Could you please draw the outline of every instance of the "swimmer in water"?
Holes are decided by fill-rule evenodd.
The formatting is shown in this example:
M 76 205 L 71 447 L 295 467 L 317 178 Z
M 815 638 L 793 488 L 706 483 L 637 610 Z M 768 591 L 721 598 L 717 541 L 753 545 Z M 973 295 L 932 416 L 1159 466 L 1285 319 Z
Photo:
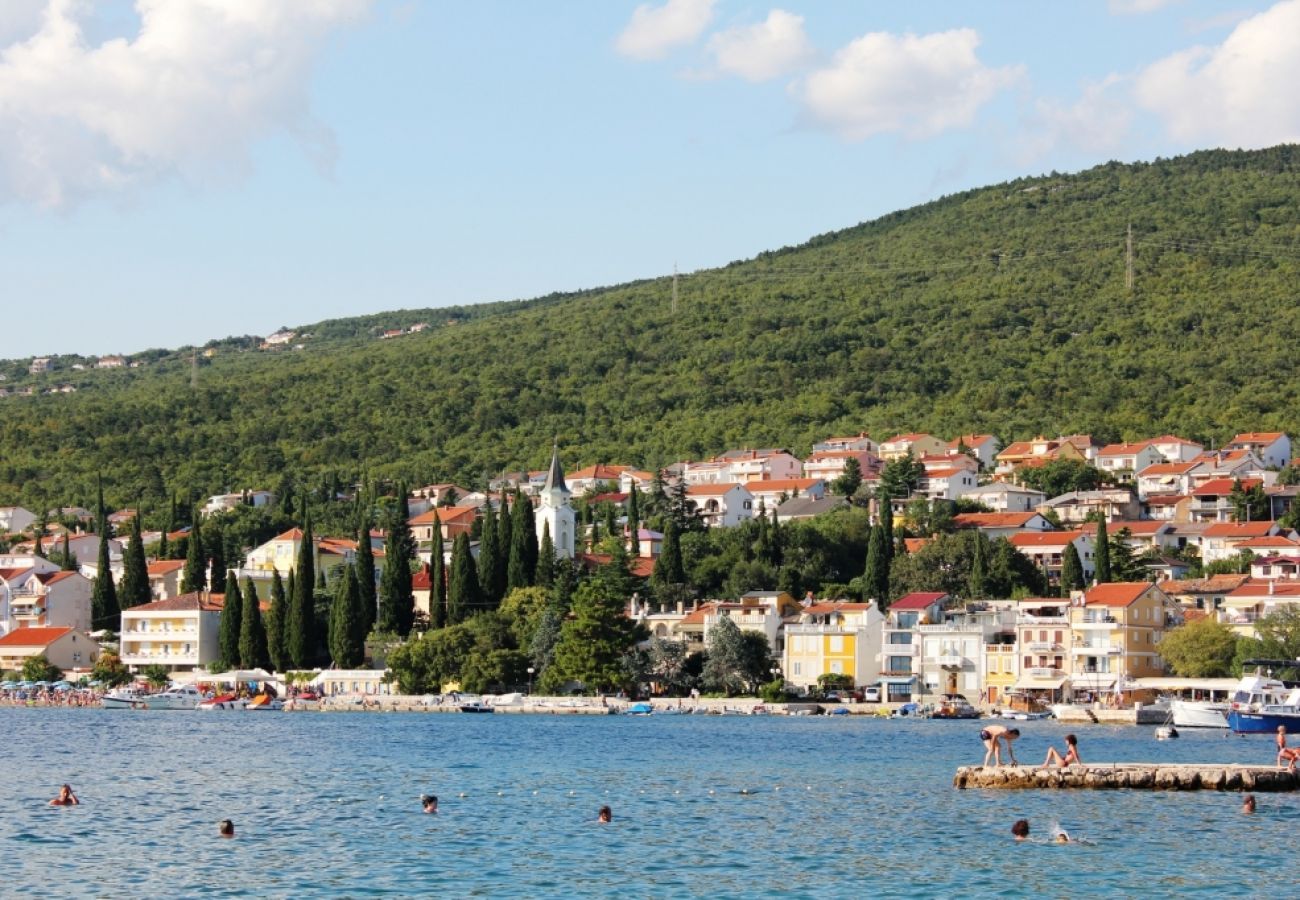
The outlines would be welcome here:
M 1256 809 L 1256 799 L 1253 794 L 1247 794 L 1244 799 L 1241 811 L 1244 814 L 1249 815 L 1255 813 Z
M 612 809 L 607 805 L 600 807 L 598 814 L 598 823 L 612 823 Z
M 75 795 L 69 784 L 64 784 L 61 788 L 58 796 L 50 801 L 48 805 L 61 806 L 79 805 L 79 800 Z
M 228 819 L 224 819 L 219 822 L 219 835 L 228 838 L 233 838 L 235 834 L 234 826 L 232 820 Z
M 420 799 L 421 801 L 423 812 L 427 814 L 437 814 L 438 798 L 433 795 L 422 795 Z
M 1029 822 L 1025 819 L 1021 819 L 1014 822 L 1011 831 L 1016 841 L 1024 841 L 1028 839 L 1030 832 L 1030 827 Z

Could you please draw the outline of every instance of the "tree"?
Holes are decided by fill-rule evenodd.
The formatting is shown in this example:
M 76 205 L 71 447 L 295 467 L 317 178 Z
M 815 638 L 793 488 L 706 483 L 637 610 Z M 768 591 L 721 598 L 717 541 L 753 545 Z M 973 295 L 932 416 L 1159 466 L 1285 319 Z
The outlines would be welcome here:
M 430 626 L 435 629 L 444 627 L 447 623 L 446 566 L 444 556 L 444 546 L 439 517 L 435 510 L 432 528 L 430 577 Z
M 483 608 L 481 589 L 475 562 L 470 549 L 468 535 L 462 532 L 454 538 L 449 577 L 447 607 L 447 624 L 454 625 L 461 623 L 467 615 L 477 612 Z
M 556 559 L 554 545 L 550 533 L 549 522 L 543 522 L 543 531 L 541 543 L 539 550 L 535 572 L 534 585 L 550 588 L 554 582 Z
M 148 579 L 147 563 L 144 551 L 140 520 L 138 512 L 132 519 L 131 534 L 125 556 L 119 595 L 119 606 L 124 609 L 148 603 L 153 599 Z
M 1233 480 L 1233 486 L 1229 496 L 1229 501 L 1233 509 L 1233 521 L 1238 522 L 1264 521 L 1269 519 L 1269 499 L 1264 490 L 1262 482 L 1257 482 L 1248 489 L 1243 488 L 1240 478 Z
M 119 686 L 131 681 L 131 675 L 128 669 L 117 654 L 105 652 L 96 659 L 91 668 L 91 678 L 110 688 Z
M 502 600 L 512 587 L 509 582 L 511 557 L 513 550 L 513 520 L 507 492 L 503 484 L 500 494 L 500 505 L 497 520 L 497 545 L 498 553 L 497 564 L 500 570 L 497 577 L 497 582 L 500 586 Z M 513 585 L 520 588 L 524 584 Z M 521 556 L 520 561 L 521 566 L 523 561 Z M 522 576 L 522 570 L 517 574 Z
M 771 659 L 769 646 L 765 636 L 757 632 L 741 631 L 728 614 L 722 614 L 710 631 L 708 655 L 703 674 L 704 684 L 712 689 L 722 691 L 730 695 L 739 692 L 753 693 L 770 678 Z
M 1082 563 L 1077 548 L 1074 543 L 1070 541 L 1063 554 L 1060 581 L 1061 595 L 1068 597 L 1071 591 L 1085 589 L 1086 585 Z
M 863 576 L 863 594 L 865 600 L 874 600 L 881 611 L 887 609 L 890 601 L 890 566 L 886 533 L 883 525 L 878 525 L 870 530 L 865 568 Z
M 972 542 L 973 548 L 969 580 L 969 589 L 968 598 L 973 599 L 985 599 L 988 595 L 988 573 L 987 546 L 988 542 L 984 535 L 976 531 Z
M 246 669 L 270 666 L 267 637 L 260 608 L 260 602 L 251 578 L 246 577 L 243 584 L 241 619 L 238 648 L 240 666 Z M 232 594 L 238 592 L 239 586 L 232 572 L 228 580 L 228 592 Z
M 170 674 L 166 667 L 160 664 L 151 664 L 144 667 L 141 671 L 141 673 L 150 686 L 156 690 L 160 690 L 166 687 L 170 681 Z
M 184 593 L 207 590 L 207 562 L 205 556 L 201 525 L 196 515 L 187 539 L 187 545 L 186 564 L 182 574 L 181 591 Z
M 626 527 L 629 540 L 633 548 L 638 547 L 638 535 L 640 528 L 641 517 L 639 497 L 640 493 L 634 482 L 630 490 L 627 504 L 626 517 Z
M 1149 574 L 1141 559 L 1137 557 L 1128 542 L 1131 532 L 1126 528 L 1122 528 L 1109 538 L 1108 557 L 1112 579 L 1121 582 L 1148 580 Z
M 1095 541 L 1094 570 L 1095 583 L 1108 583 L 1112 581 L 1112 572 L 1110 562 L 1110 544 L 1107 534 L 1105 517 L 1098 517 Z
M 96 576 L 93 587 L 92 598 L 92 621 L 97 628 L 117 629 L 120 621 L 120 610 L 112 576 L 107 534 L 106 519 L 100 530 L 100 536 Z
M 23 679 L 27 681 L 37 681 L 54 682 L 63 678 L 63 671 L 51 663 L 43 653 L 25 659 L 21 668 Z
M 646 636 L 644 628 L 625 614 L 627 600 L 631 593 L 626 554 L 615 552 L 610 562 L 600 567 L 593 576 L 580 584 L 574 593 L 571 618 L 563 623 L 551 666 L 543 673 L 544 690 L 557 690 L 569 681 L 581 682 L 589 691 L 614 689 L 622 685 L 626 675 L 622 665 L 623 656 L 632 645 Z
M 207 530 L 206 541 L 209 547 L 210 564 L 212 573 L 210 589 L 212 593 L 224 593 L 226 589 L 226 563 L 223 532 L 219 524 Z
M 881 471 L 878 485 L 877 496 L 888 500 L 909 498 L 919 486 L 921 480 L 925 475 L 924 465 L 909 450 L 906 455 L 889 461 Z
M 860 463 L 856 457 L 847 457 L 841 475 L 832 482 L 832 490 L 843 496 L 851 502 L 863 483 Z
M 1043 465 L 1034 467 L 1023 466 L 1015 470 L 1014 479 L 1024 486 L 1044 493 L 1050 498 L 1075 491 L 1089 491 L 1098 489 L 1104 483 L 1104 477 L 1101 471 L 1084 461 L 1075 459 L 1053 459 Z
M 331 613 L 330 644 L 331 657 L 335 666 L 345 669 L 355 669 L 364 661 L 366 631 L 359 588 L 354 567 L 347 566 L 344 577 L 338 579 Z
M 358 537 L 358 550 L 356 560 L 356 576 L 366 635 L 373 629 L 378 613 L 377 605 L 376 572 L 373 551 L 370 540 L 370 524 L 369 515 L 364 515 L 361 520 Z M 440 539 L 437 519 L 435 514 L 434 529 Z
M 271 605 L 265 621 L 268 655 L 274 671 L 285 672 L 291 664 L 286 648 L 285 633 L 289 612 L 289 607 L 283 582 L 277 569 L 273 571 L 271 590 Z
M 1300 660 L 1300 611 L 1293 604 L 1278 605 L 1274 610 L 1258 619 L 1255 625 L 1258 642 L 1251 655 L 1261 658 L 1276 659 Z
M 490 497 L 484 507 L 482 519 L 482 532 L 479 544 L 479 552 L 476 564 L 479 583 L 479 592 L 484 602 L 490 607 L 495 607 L 503 595 L 503 591 L 499 590 L 497 582 L 498 558 L 500 551 L 498 544 L 499 530 L 496 525 L 496 517 Z
M 221 662 L 226 669 L 237 668 L 241 663 L 240 640 L 243 621 L 242 599 L 237 581 L 232 572 L 227 575 L 228 590 L 224 596 L 218 631 L 218 643 Z
M 310 667 L 315 634 L 314 611 L 314 542 L 310 515 L 304 507 L 304 521 L 296 568 L 291 574 L 293 590 L 289 599 L 289 612 L 284 631 L 285 650 L 291 665 L 299 670 Z
M 63 571 L 76 571 L 78 567 L 75 555 L 71 553 L 69 533 L 65 530 L 63 536 L 60 564 Z
M 528 564 L 527 535 L 529 530 L 526 521 L 523 517 L 525 502 L 520 496 L 516 496 L 514 505 L 508 517 L 503 511 L 501 522 L 511 521 L 506 584 L 507 593 L 530 585 L 533 571 Z
M 660 555 L 656 561 L 652 574 L 653 583 L 659 587 L 682 584 L 686 582 L 678 526 L 675 520 L 669 519 L 665 525 L 664 536 Z
M 1232 675 L 1232 665 L 1237 646 L 1237 637 L 1230 627 L 1208 616 L 1185 623 L 1166 632 L 1158 646 L 1159 654 L 1178 677 L 1199 678 L 1225 677 Z
M 411 560 L 415 558 L 414 541 L 408 524 L 409 514 L 405 486 L 399 492 L 400 499 L 396 513 L 389 522 L 385 554 L 385 562 L 380 582 L 378 625 L 379 630 L 394 633 L 403 638 L 410 633 L 414 618 L 414 596 L 412 586 Z

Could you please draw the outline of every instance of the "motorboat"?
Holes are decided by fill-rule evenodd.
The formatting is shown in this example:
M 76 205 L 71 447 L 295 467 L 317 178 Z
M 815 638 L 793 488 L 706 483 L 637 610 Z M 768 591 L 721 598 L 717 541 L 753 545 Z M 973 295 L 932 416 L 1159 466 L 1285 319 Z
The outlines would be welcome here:
M 1170 701 L 1170 712 L 1173 726 L 1181 728 L 1189 727 L 1206 728 L 1228 728 L 1227 714 L 1230 704 L 1225 701 L 1185 700 L 1175 699 Z
M 247 711 L 279 711 L 283 709 L 283 702 L 270 694 L 259 694 L 248 701 L 244 708 Z
M 135 686 L 116 687 L 101 698 L 101 707 L 105 709 L 139 709 L 146 708 L 151 696 L 147 692 Z
M 929 713 L 929 718 L 936 719 L 977 719 L 981 717 L 981 713 L 962 694 L 956 693 L 943 694 L 939 701 Z
M 1243 676 L 1232 696 L 1227 715 L 1228 727 L 1234 732 L 1243 734 L 1262 733 L 1275 733 L 1280 725 L 1287 726 L 1288 731 L 1300 730 L 1300 690 L 1288 685 L 1270 674 L 1275 669 L 1295 668 L 1296 662 L 1283 660 L 1247 660 L 1245 666 L 1255 666 L 1255 673 Z
M 463 700 L 458 705 L 459 711 L 463 713 L 493 713 L 495 709 L 482 698 L 477 698 L 473 699 Z
M 214 711 L 237 710 L 243 709 L 248 704 L 248 700 L 233 693 L 215 695 L 201 701 L 196 708 L 205 711 Z
M 1052 713 L 1049 711 L 1023 711 L 1011 709 L 1004 709 L 997 716 L 1003 719 L 1022 721 L 1032 721 L 1052 718 Z
M 177 710 L 194 710 L 205 697 L 194 685 L 174 685 L 167 690 L 156 694 L 148 695 L 145 700 L 148 709 Z
M 654 710 L 650 702 L 638 702 L 629 705 L 625 711 L 625 715 L 639 715 L 641 716 L 653 714 Z

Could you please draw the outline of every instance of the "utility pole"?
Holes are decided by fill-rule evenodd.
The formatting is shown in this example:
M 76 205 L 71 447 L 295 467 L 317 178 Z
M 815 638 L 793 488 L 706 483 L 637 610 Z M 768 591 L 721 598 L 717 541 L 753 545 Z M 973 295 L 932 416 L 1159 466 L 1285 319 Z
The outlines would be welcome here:
M 679 291 L 678 290 L 678 272 L 677 265 L 675 262 L 674 267 L 672 286 L 672 312 L 675 317 L 677 312 Z
M 1132 227 L 1130 222 L 1127 228 L 1126 251 L 1126 262 L 1125 275 L 1126 289 L 1131 293 L 1134 287 L 1133 246 Z

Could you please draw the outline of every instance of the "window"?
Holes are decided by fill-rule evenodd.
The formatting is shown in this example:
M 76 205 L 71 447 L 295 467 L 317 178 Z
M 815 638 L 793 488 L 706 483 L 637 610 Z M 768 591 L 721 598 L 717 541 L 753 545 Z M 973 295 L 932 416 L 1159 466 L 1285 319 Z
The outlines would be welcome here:
M 1023 664 L 1026 669 L 1032 667 L 1032 657 L 1026 655 L 1023 659 Z
M 911 657 L 889 657 L 889 671 L 903 673 L 911 673 Z
M 912 634 L 909 632 L 900 632 L 896 631 L 890 633 L 888 643 L 895 645 L 910 645 L 912 642 Z
M 838 635 L 830 636 L 830 652 L 835 653 L 842 653 L 844 649 L 843 644 L 843 636 Z
M 793 664 L 793 672 L 792 674 L 797 676 L 802 674 L 802 666 L 801 662 L 795 661 Z
M 831 672 L 835 674 L 842 674 L 843 670 L 843 665 L 841 661 L 833 661 L 830 666 Z
M 1054 638 L 1054 642 L 1057 644 L 1061 644 L 1063 641 L 1063 632 L 1058 630 L 1053 632 Z

